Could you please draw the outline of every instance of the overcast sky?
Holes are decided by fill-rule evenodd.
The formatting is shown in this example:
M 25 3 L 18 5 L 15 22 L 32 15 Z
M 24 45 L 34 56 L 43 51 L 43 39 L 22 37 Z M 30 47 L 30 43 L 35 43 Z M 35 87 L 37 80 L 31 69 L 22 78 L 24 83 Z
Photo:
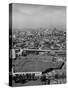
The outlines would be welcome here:
M 13 4 L 12 7 L 12 22 L 13 30 L 16 29 L 31 28 L 51 28 L 56 27 L 60 29 L 65 29 L 66 25 L 66 7 L 64 6 L 51 6 L 41 5 L 37 5 L 23 4 Z

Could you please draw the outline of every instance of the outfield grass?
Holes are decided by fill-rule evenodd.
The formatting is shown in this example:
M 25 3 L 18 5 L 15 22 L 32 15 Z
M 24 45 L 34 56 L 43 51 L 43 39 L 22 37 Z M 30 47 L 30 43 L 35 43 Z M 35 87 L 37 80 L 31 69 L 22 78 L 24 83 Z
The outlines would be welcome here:
M 15 64 L 15 71 L 20 72 L 40 72 L 38 71 L 42 72 L 47 69 L 49 68 L 53 68 L 58 67 L 58 65 L 62 64 L 60 63 L 58 63 L 52 62 L 52 56 L 51 56 L 44 55 L 46 56 L 37 55 L 39 56 L 35 55 L 34 56 L 32 55 L 24 57 L 23 56 L 14 61 L 13 62 L 14 66 Z

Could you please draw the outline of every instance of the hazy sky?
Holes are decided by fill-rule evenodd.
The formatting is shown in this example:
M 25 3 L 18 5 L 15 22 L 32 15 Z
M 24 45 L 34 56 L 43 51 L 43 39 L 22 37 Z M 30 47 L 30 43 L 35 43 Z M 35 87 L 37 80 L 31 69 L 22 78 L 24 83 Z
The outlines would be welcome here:
M 23 4 L 13 4 L 12 7 L 12 20 L 13 30 L 16 29 L 31 28 L 47 28 L 48 27 L 49 28 L 56 27 L 60 29 L 63 29 L 61 28 L 65 29 L 66 25 L 66 7 L 64 6 L 51 6 L 41 5 L 37 5 Z

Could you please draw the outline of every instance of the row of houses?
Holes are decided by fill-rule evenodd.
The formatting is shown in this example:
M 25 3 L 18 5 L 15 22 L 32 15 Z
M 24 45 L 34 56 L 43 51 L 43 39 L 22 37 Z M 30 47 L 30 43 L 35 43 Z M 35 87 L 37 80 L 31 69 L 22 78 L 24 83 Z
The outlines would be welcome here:
M 40 34 L 40 32 L 34 32 L 32 33 L 27 31 L 27 32 L 20 31 L 22 32 L 19 31 L 19 35 L 18 33 L 14 33 L 12 39 L 13 46 L 16 45 L 16 46 L 20 46 L 22 48 L 36 48 L 34 49 L 39 48 L 43 48 L 41 49 L 49 48 L 50 49 L 54 48 L 57 49 L 55 48 L 60 49 L 61 47 L 61 49 L 65 48 L 66 38 L 66 33 L 62 31 L 59 31 L 55 29 L 55 31 L 54 29 L 52 33 L 50 33 L 46 34 L 46 32 L 44 36 L 44 32 Z M 24 32 L 23 33 L 23 34 L 20 33 Z

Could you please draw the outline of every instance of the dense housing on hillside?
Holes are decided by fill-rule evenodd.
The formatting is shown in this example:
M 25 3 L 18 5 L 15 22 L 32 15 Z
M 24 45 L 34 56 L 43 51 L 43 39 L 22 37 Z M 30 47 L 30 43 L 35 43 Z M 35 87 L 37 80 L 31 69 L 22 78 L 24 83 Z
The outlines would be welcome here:
M 31 32 L 27 31 L 28 32 L 18 31 L 14 32 L 13 31 L 12 40 L 13 47 L 17 46 L 15 47 L 28 48 L 33 48 L 37 49 L 35 48 L 40 49 L 38 48 L 45 49 L 46 48 L 53 49 L 51 48 L 56 49 L 65 49 L 66 47 L 66 33 L 64 31 L 60 31 L 55 29 L 50 33 L 46 33 L 45 31 L 35 31 Z

